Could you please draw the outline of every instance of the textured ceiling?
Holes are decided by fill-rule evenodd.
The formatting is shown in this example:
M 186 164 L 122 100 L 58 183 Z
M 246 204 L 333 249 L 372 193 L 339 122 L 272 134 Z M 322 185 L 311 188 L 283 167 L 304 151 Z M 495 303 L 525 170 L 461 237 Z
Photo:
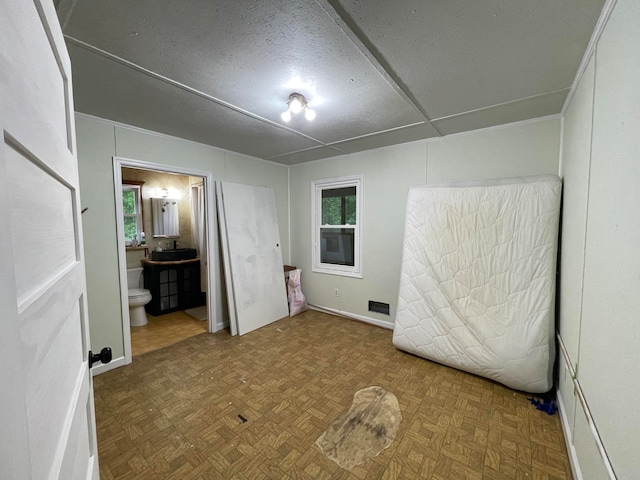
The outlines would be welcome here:
M 395 2 L 384 0 L 274 0 L 252 1 L 222 0 L 58 0 L 57 7 L 72 62 L 76 111 L 286 164 L 290 164 L 559 113 L 605 0 L 410 0 Z M 297 115 L 287 124 L 280 119 L 290 92 L 303 93 L 318 116 L 312 123 Z

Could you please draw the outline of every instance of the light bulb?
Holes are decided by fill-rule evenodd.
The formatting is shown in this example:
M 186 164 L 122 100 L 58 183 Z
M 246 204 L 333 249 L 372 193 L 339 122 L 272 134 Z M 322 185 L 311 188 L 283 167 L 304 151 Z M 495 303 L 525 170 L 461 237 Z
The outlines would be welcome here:
M 316 112 L 313 110 L 309 108 L 307 108 L 305 112 L 305 118 L 309 121 L 313 121 L 316 116 Z
M 288 109 L 282 113 L 281 116 L 282 120 L 285 122 L 289 122 L 291 119 L 291 114 L 289 110 Z
M 302 104 L 298 98 L 294 97 L 291 101 L 289 105 L 289 109 L 294 113 L 299 113 L 302 109 Z
M 171 199 L 179 199 L 183 197 L 183 195 L 180 191 L 180 190 L 174 188 L 171 188 L 167 189 L 167 197 Z

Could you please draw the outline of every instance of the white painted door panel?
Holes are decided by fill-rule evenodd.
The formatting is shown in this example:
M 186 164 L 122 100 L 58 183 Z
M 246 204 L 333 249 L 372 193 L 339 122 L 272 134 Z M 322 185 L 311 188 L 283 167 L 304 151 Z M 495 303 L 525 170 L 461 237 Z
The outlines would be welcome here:
M 0 119 L 3 135 L 0 147 L 0 304 L 1 323 L 0 342 L 0 479 L 98 479 L 92 383 L 88 363 L 89 342 L 77 164 L 73 117 L 70 62 L 52 2 L 44 0 L 24 1 L 10 0 L 0 4 Z
M 228 267 L 232 278 L 229 301 L 234 303 L 239 335 L 244 334 L 288 316 L 288 310 L 274 192 L 271 188 L 252 186 L 221 182 L 222 205 L 226 227 L 228 254 Z

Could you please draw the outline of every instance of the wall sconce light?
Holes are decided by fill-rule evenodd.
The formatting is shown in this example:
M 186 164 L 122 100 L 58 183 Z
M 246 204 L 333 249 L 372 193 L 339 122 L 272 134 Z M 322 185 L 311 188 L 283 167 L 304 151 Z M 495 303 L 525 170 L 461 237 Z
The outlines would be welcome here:
M 285 122 L 289 122 L 292 118 L 291 114 L 293 113 L 296 114 L 304 110 L 305 117 L 308 121 L 312 121 L 316 117 L 316 112 L 308 107 L 308 103 L 304 95 L 297 93 L 292 93 L 289 97 L 287 104 L 287 109 L 281 115 L 282 120 Z
M 183 197 L 185 194 L 178 189 L 169 187 L 170 188 L 156 188 L 151 191 L 152 198 L 164 198 L 179 199 Z
M 165 188 L 155 188 L 152 192 L 152 197 L 157 198 L 167 198 L 169 195 L 169 190 Z

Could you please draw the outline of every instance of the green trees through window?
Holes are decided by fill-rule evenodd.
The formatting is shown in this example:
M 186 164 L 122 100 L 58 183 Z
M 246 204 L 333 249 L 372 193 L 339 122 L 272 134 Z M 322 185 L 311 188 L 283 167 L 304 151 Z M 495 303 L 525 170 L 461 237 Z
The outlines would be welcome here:
M 142 225 L 142 206 L 141 187 L 137 185 L 133 185 L 123 184 L 122 189 L 124 222 L 125 244 L 129 245 L 141 241 Z
M 355 225 L 357 220 L 356 205 L 356 186 L 351 187 L 328 189 L 322 190 L 322 225 Z

